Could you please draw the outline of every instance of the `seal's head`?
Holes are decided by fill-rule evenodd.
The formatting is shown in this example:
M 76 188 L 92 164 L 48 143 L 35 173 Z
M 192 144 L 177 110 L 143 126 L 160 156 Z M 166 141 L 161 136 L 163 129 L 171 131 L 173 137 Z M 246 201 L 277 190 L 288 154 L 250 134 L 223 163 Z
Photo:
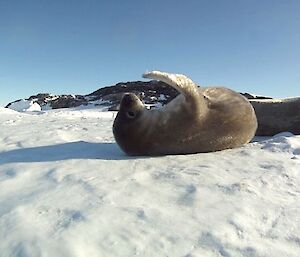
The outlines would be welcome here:
M 140 123 L 140 118 L 145 108 L 144 104 L 141 101 L 136 95 L 131 93 L 126 93 L 123 97 L 121 101 L 119 111 L 115 119 L 113 126 L 113 130 L 114 136 L 117 142 L 122 149 L 126 152 L 130 154 L 135 154 L 135 150 L 133 149 L 137 147 L 136 142 L 136 133 L 137 132 L 134 128 L 138 128 L 138 124 Z
M 142 110 L 143 111 L 144 110 L 144 106 L 140 99 L 134 94 L 130 93 L 128 93 L 123 95 L 120 105 L 120 109 L 118 114 L 122 120 L 129 122 L 133 122 L 134 121 L 140 116 Z

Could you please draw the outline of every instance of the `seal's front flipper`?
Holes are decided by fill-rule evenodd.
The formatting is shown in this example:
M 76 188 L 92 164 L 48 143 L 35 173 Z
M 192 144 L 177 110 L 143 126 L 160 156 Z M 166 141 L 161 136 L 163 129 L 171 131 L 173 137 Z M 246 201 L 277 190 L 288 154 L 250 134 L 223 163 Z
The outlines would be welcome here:
M 159 80 L 164 82 L 171 86 L 181 93 L 189 100 L 189 98 L 193 98 L 198 95 L 198 86 L 190 79 L 184 75 L 180 74 L 172 74 L 164 72 L 156 71 L 150 71 L 152 72 L 147 72 L 143 74 L 143 78 L 147 78 L 152 79 Z

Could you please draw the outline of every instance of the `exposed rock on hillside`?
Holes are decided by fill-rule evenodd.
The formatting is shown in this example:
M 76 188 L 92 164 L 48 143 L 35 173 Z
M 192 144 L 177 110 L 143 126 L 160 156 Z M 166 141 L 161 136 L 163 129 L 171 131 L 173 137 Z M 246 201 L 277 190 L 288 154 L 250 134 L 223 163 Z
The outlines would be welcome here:
M 103 110 L 114 111 L 118 110 L 120 101 L 124 93 L 134 93 L 140 97 L 149 108 L 164 105 L 177 96 L 178 92 L 173 88 L 163 82 L 152 80 L 154 81 L 139 81 L 120 83 L 113 86 L 104 87 L 86 95 L 56 95 L 45 93 L 34 95 L 26 99 L 21 99 L 9 104 L 5 107 L 20 111 L 33 111 L 84 106 L 97 106 Z M 299 122 L 300 112 L 300 100 L 297 100 L 288 106 L 281 102 L 275 103 L 271 105 L 267 104 L 269 97 L 257 96 L 247 93 L 242 93 L 245 97 L 249 99 L 255 109 L 258 120 L 259 126 L 257 131 L 257 135 L 272 135 L 284 131 L 289 131 L 296 134 L 300 134 Z
M 31 96 L 25 100 L 27 100 L 33 103 L 37 103 L 41 106 L 42 110 L 49 109 L 67 108 L 76 107 L 83 105 L 93 105 L 102 107 L 108 110 L 118 110 L 118 106 L 124 93 L 134 93 L 140 97 L 147 105 L 153 106 L 166 104 L 178 95 L 178 93 L 175 89 L 163 82 L 154 80 L 152 81 L 138 81 L 122 83 L 119 83 L 113 86 L 104 87 L 86 95 L 55 95 L 47 93 L 42 93 Z M 242 94 L 249 99 L 265 99 L 269 97 L 256 96 L 246 93 Z M 13 104 L 19 101 L 16 101 L 8 104 L 6 107 L 11 108 Z

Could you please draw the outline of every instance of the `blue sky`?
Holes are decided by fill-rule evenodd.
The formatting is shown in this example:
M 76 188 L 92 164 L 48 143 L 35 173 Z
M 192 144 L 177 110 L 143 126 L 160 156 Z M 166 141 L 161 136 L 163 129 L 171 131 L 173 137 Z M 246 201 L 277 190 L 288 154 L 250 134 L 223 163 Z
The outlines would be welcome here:
M 106 0 L 91 1 L 41 0 L 0 0 L 0 106 L 19 98 L 24 98 L 40 92 L 86 94 L 106 85 L 111 85 L 121 81 L 139 80 L 144 71 L 153 69 L 186 74 L 201 85 L 223 85 L 239 91 L 281 97 L 300 95 L 300 0 L 197 0 L 168 1 Z

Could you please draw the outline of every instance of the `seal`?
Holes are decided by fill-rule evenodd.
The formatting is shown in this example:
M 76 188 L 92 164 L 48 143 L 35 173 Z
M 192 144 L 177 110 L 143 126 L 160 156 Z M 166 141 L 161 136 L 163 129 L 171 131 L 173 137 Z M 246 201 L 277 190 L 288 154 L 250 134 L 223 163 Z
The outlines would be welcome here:
M 157 109 L 146 109 L 144 105 L 137 96 L 131 93 L 125 94 L 121 101 L 119 110 L 113 124 L 113 133 L 116 141 L 122 150 L 129 155 L 151 155 L 186 154 L 215 151 L 238 147 L 250 141 L 253 137 L 257 128 L 257 120 L 252 106 L 247 99 L 238 93 L 226 88 L 208 87 L 209 88 L 199 87 L 190 79 L 184 75 L 178 74 L 173 74 L 157 71 L 144 73 L 143 77 L 163 81 L 179 91 L 179 95 L 169 103 Z
M 258 122 L 258 128 L 256 134 L 258 136 L 272 136 L 281 132 L 285 132 L 287 131 L 299 135 L 300 133 L 300 97 L 293 97 L 295 98 L 275 99 L 249 99 L 250 103 L 253 105 L 257 118 Z

